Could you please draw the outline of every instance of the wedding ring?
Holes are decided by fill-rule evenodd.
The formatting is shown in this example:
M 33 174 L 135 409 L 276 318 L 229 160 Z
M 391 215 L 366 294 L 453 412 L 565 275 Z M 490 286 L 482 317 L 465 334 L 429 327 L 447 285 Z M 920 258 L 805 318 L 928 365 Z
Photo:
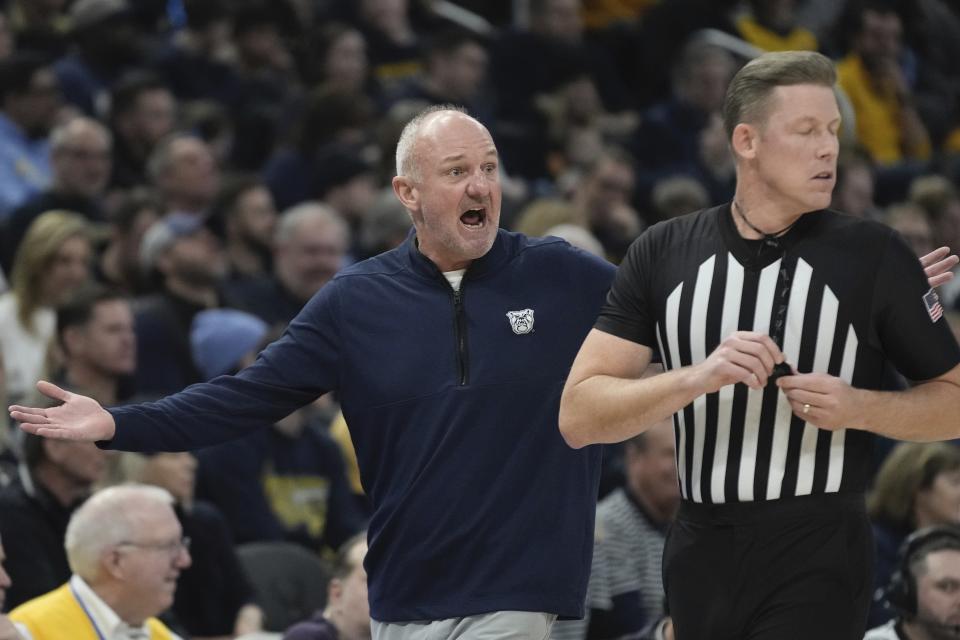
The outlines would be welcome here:
M 802 407 L 802 412 L 803 414 L 807 414 L 809 410 L 811 405 L 807 403 L 804 403 Z

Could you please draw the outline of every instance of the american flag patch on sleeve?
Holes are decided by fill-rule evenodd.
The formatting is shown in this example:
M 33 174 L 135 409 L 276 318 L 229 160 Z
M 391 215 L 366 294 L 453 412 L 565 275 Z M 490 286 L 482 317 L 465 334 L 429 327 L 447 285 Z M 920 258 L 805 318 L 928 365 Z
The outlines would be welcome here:
M 943 310 L 939 296 L 935 290 L 932 287 L 927 293 L 923 295 L 923 301 L 928 314 L 932 322 L 936 322 L 943 316 Z

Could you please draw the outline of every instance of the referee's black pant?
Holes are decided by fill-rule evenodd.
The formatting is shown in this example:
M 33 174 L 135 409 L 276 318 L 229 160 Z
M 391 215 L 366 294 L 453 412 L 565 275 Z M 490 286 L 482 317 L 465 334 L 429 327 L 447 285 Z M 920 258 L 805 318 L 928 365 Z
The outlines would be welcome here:
M 672 617 L 677 640 L 862 640 L 871 596 L 874 544 L 862 494 L 830 494 L 787 498 L 773 501 L 719 505 L 705 505 L 684 501 L 667 538 L 663 561 L 663 575 L 669 613 Z

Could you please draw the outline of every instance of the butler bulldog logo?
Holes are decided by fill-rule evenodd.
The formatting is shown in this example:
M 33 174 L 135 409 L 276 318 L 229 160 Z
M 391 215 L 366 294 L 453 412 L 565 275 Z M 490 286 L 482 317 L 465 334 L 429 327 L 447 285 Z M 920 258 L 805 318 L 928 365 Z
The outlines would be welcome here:
M 509 311 L 506 313 L 512 329 L 515 334 L 520 335 L 528 334 L 533 331 L 534 323 L 534 310 L 528 308 L 517 311 Z

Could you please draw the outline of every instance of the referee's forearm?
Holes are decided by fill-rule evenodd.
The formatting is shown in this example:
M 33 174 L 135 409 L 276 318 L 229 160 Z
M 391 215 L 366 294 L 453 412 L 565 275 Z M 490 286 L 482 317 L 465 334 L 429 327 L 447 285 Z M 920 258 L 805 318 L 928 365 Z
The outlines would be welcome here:
M 862 397 L 862 413 L 854 427 L 894 439 L 921 442 L 941 441 L 960 437 L 960 386 L 949 380 L 937 379 L 923 383 L 904 391 L 878 391 L 858 390 Z

